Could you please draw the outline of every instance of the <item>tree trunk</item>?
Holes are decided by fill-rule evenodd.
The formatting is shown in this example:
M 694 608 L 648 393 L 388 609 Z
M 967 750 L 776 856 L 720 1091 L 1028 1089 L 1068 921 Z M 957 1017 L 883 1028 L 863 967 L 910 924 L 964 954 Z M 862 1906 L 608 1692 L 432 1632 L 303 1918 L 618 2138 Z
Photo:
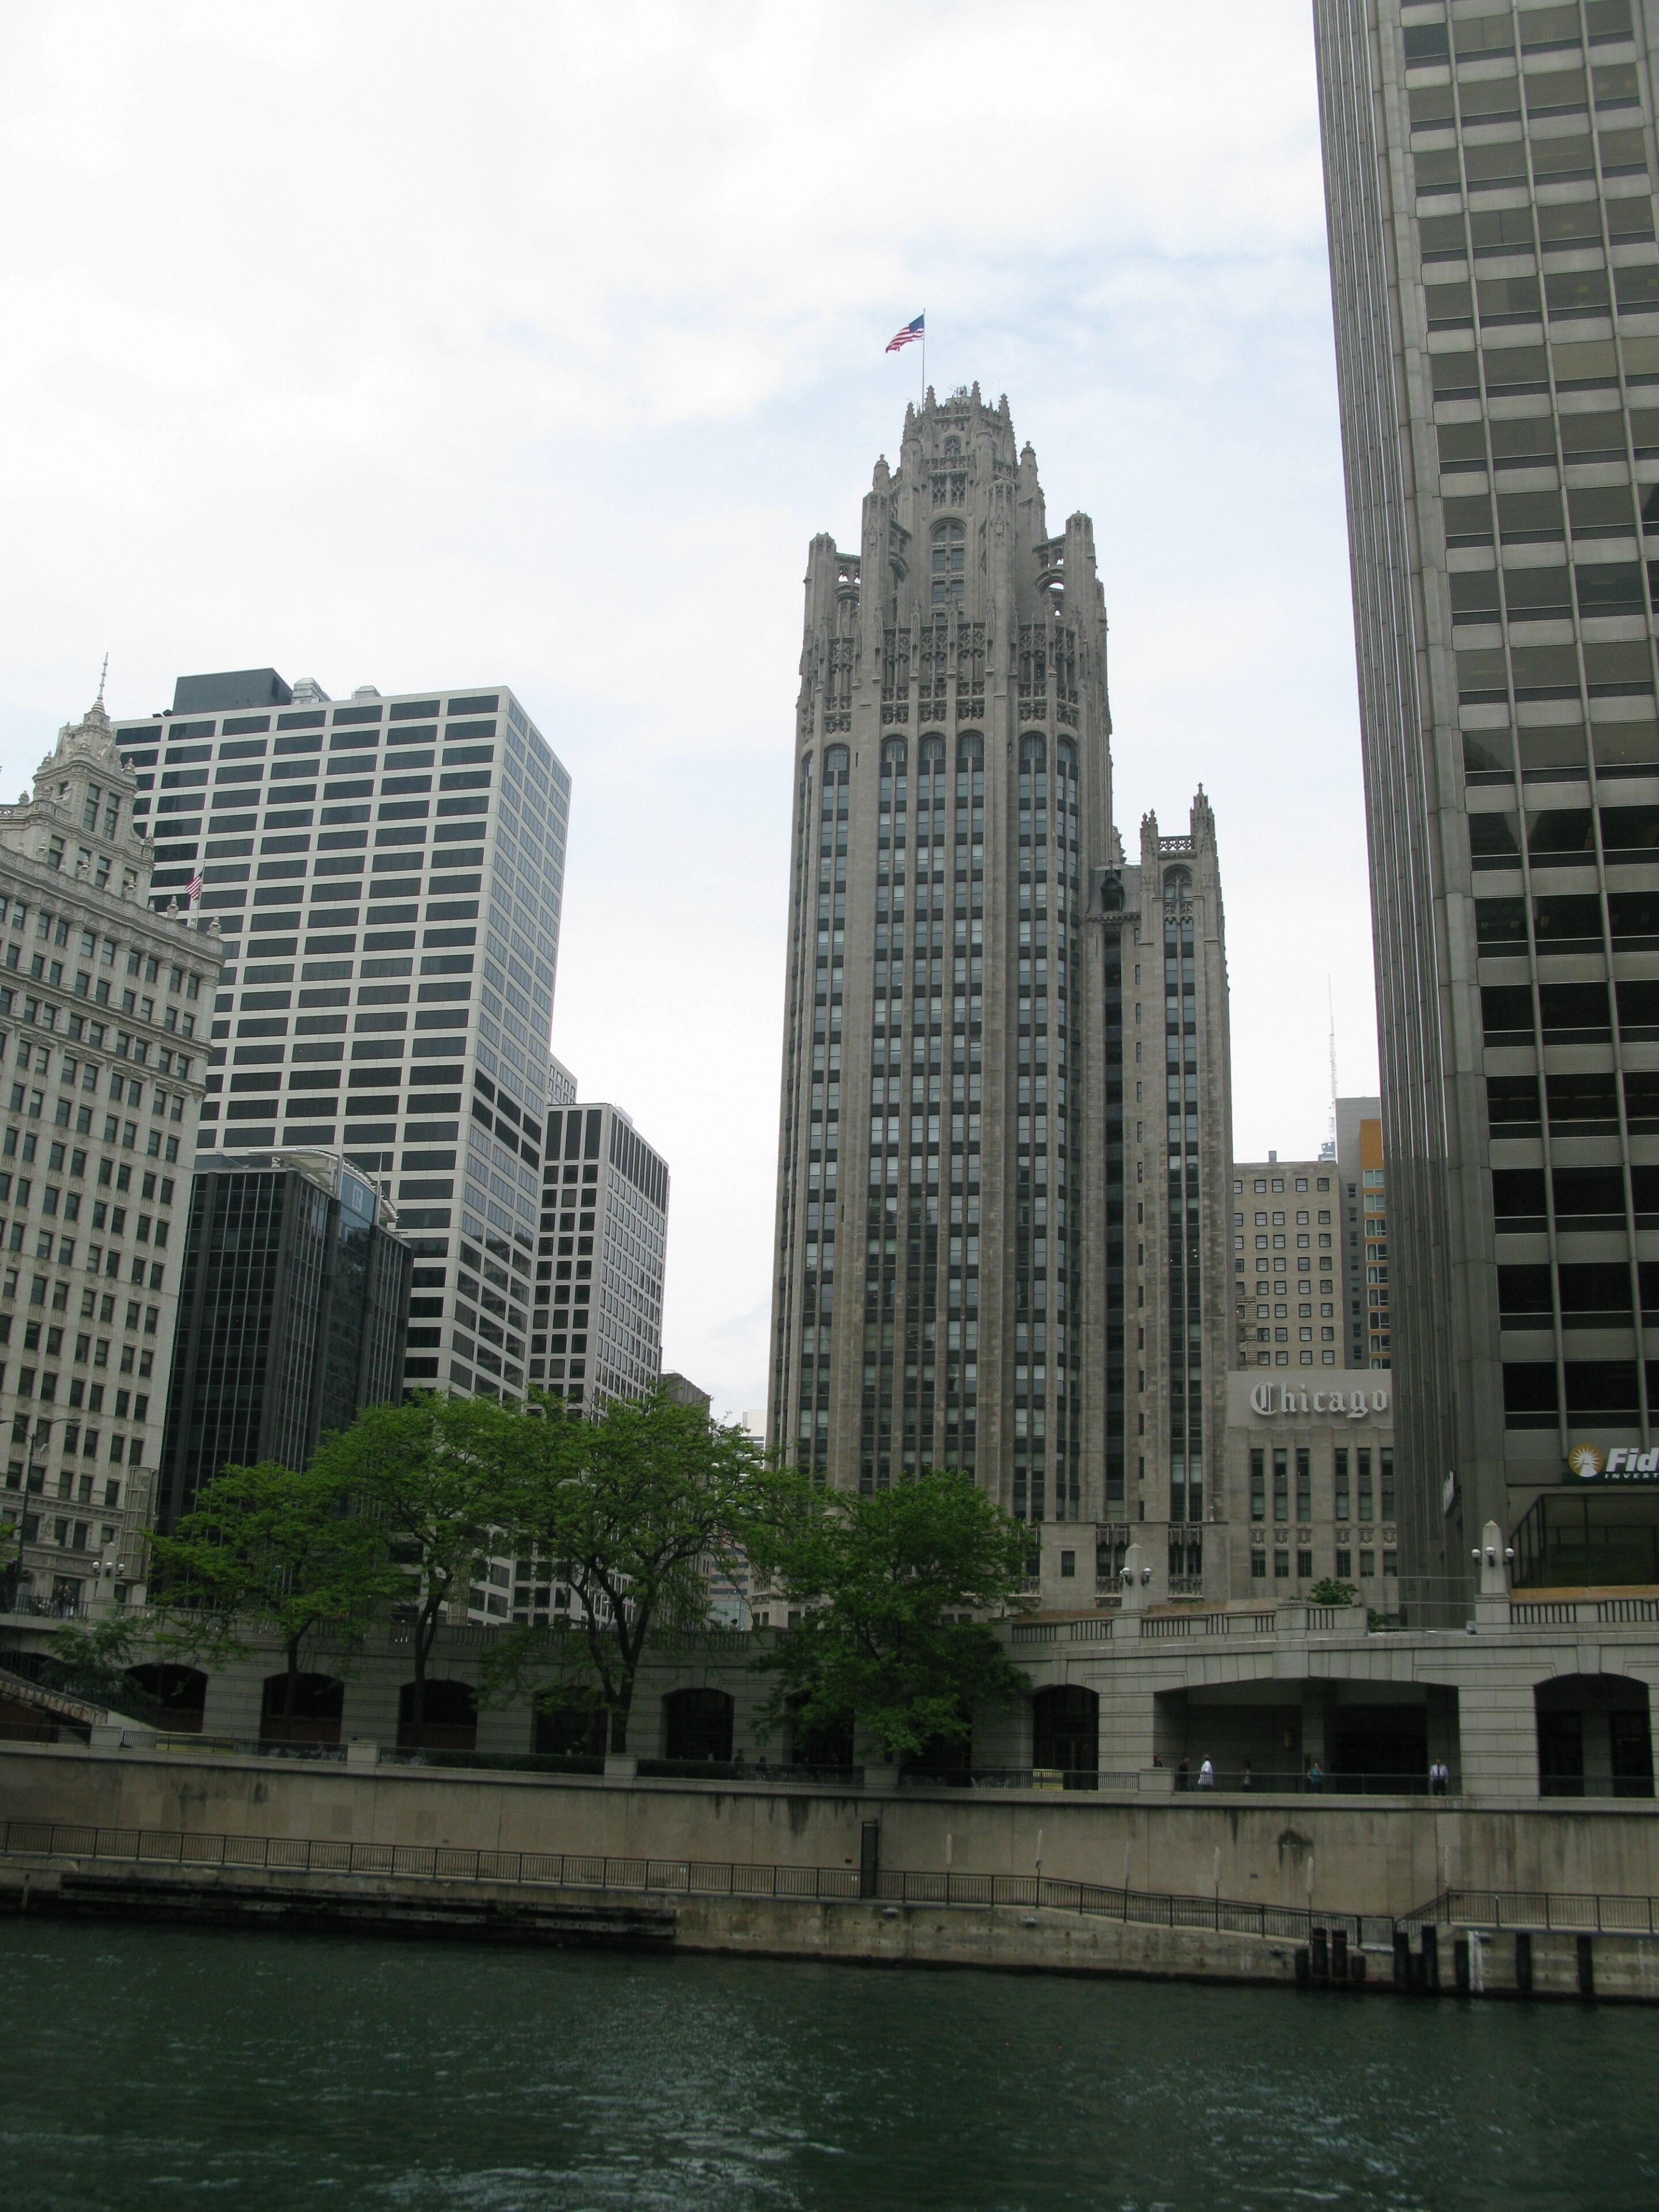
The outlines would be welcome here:
M 428 1657 L 435 1639 L 439 1621 L 439 1599 L 430 1595 L 417 1620 L 412 1642 L 414 1672 L 410 1705 L 410 1726 L 418 1748 L 424 1731 L 424 1694 Z

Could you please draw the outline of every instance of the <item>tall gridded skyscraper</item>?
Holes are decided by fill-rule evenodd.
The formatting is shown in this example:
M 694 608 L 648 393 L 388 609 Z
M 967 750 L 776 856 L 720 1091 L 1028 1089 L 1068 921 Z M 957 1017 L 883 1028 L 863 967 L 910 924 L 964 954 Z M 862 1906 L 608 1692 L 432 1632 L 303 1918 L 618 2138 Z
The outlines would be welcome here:
M 1659 1202 L 1659 967 L 1654 955 L 1659 779 L 1650 539 L 1659 517 L 1659 249 L 1654 241 L 1653 12 L 1623 0 L 1512 6 L 1498 0 L 1315 0 L 1375 915 L 1404 1567 L 1426 1596 L 1453 1590 L 1484 1522 L 1548 1522 L 1571 1447 L 1650 1443 L 1659 1377 L 1643 1318 Z
M 855 556 L 821 536 L 811 544 L 795 753 L 794 827 L 773 1319 L 770 1440 L 823 1483 L 872 1492 L 929 1466 L 966 1468 L 1019 1519 L 1066 1531 L 1065 1562 L 1091 1604 L 1097 1557 L 1108 1573 L 1137 1519 L 1181 1522 L 1170 1571 L 1202 1574 L 1203 1455 L 1205 1395 L 1224 1389 L 1231 1320 L 1223 1166 L 1207 1230 L 1199 1229 L 1199 1121 L 1225 1162 L 1225 989 L 1212 824 L 1200 799 L 1190 836 L 1164 840 L 1149 819 L 1139 866 L 1127 867 L 1112 821 L 1105 611 L 1086 515 L 1050 535 L 1032 448 L 1018 449 L 1006 401 L 986 406 L 976 386 L 908 410 L 897 471 L 878 462 Z M 1202 1054 L 1194 1029 L 1194 991 L 1206 1008 Z
M 198 1138 L 202 1152 L 342 1148 L 393 1196 L 416 1267 L 404 1380 L 411 1385 L 524 1395 L 570 779 L 512 693 L 501 685 L 383 697 L 368 686 L 337 702 L 308 680 L 291 687 L 270 668 L 179 678 L 171 711 L 116 732 L 139 787 L 134 813 L 156 842 L 151 903 L 169 906 L 199 871 L 202 910 L 217 918 L 227 951 L 213 1020 L 214 1067 Z

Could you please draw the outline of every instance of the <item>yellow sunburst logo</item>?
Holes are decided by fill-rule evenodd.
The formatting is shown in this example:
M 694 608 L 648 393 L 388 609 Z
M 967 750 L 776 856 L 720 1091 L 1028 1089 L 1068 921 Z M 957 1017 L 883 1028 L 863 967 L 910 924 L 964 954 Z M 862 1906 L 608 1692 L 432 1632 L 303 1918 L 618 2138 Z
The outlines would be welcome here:
M 1569 1455 L 1569 1468 L 1573 1474 L 1587 1480 L 1593 1479 L 1601 1474 L 1603 1465 L 1602 1455 L 1597 1449 L 1587 1444 L 1580 1444 L 1572 1448 Z

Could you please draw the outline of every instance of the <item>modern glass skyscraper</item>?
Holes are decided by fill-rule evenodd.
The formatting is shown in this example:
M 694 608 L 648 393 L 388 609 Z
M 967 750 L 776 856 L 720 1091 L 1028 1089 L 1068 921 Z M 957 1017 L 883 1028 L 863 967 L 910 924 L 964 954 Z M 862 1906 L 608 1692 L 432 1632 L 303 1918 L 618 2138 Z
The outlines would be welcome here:
M 1231 1346 L 1225 972 L 1212 817 L 1200 795 L 1188 835 L 1164 839 L 1148 817 L 1137 865 L 1127 865 L 1112 819 L 1105 611 L 1087 516 L 1050 535 L 1032 448 L 1018 448 L 1006 402 L 986 406 L 976 387 L 908 410 L 898 470 L 877 463 L 856 555 L 822 535 L 811 544 L 795 750 L 795 798 L 772 1341 L 770 1440 L 826 1484 L 873 1492 L 930 1466 L 967 1468 L 1018 1518 L 1053 1529 L 1042 1561 L 1086 1606 L 1138 1521 L 1169 1523 L 1170 1575 L 1202 1580 L 1217 1486 L 1204 1483 L 1205 1452 L 1218 1441 Z
M 1530 1510 L 1546 1516 L 1575 1444 L 1649 1443 L 1659 1376 L 1644 1331 L 1659 1318 L 1659 780 L 1650 533 L 1659 525 L 1659 248 L 1654 240 L 1653 15 L 1623 0 L 1512 6 L 1505 0 L 1316 0 L 1316 21 L 1354 597 L 1376 950 L 1405 1595 L 1450 1593 L 1487 1518 L 1512 1531 Z
M 218 919 L 228 958 L 216 1002 L 214 1070 L 198 1137 L 202 1151 L 340 1146 L 392 1195 L 416 1262 L 404 1381 L 415 1385 L 524 1393 L 569 790 L 569 778 L 508 689 L 498 684 L 383 698 L 369 686 L 336 703 L 310 681 L 290 687 L 270 668 L 179 678 L 170 713 L 118 728 L 122 754 L 137 772 L 138 822 L 156 839 L 151 903 L 169 905 L 200 871 L 203 911 Z M 492 1273 L 508 1279 L 501 1317 L 457 1333 L 458 1261 L 478 1286 Z
M 226 1466 L 272 1460 L 303 1470 L 322 1436 L 347 1428 L 362 1407 L 401 1396 L 410 1260 L 404 1242 L 390 1231 L 393 1216 L 368 1182 L 351 1172 L 338 1154 L 227 1155 L 210 1151 L 193 1177 L 181 1251 L 182 1273 L 158 1486 L 157 1524 L 166 1532 L 194 1507 L 198 1491 Z

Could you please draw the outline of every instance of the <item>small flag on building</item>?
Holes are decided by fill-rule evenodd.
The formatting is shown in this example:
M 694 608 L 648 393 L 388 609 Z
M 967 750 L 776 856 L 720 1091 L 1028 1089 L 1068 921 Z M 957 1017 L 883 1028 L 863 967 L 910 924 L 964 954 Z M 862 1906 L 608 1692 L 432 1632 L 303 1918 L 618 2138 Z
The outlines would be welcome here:
M 186 887 L 187 894 L 191 905 L 195 904 L 201 896 L 204 886 L 204 879 L 199 871 L 192 873 Z
M 911 343 L 925 342 L 925 315 L 920 315 L 899 331 L 888 343 L 884 350 L 889 353 L 897 352 Z

